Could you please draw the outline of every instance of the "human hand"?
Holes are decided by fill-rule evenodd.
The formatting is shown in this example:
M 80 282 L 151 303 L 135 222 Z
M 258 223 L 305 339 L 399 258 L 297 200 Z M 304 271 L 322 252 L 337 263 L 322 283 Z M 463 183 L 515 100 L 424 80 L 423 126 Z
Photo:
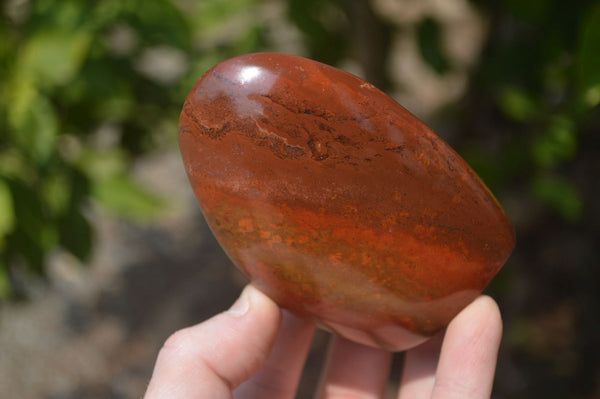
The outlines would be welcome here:
M 279 399 L 294 398 L 306 357 L 315 329 L 312 323 L 280 310 L 276 304 L 250 284 L 230 309 L 200 324 L 178 331 L 167 340 L 159 354 L 145 399 L 186 398 L 274 398 Z M 445 399 L 477 399 L 490 397 L 502 327 L 499 309 L 490 297 L 481 296 L 461 312 L 450 324 L 445 333 L 407 352 L 397 399 L 418 399 L 422 398 Z M 344 398 L 362 399 L 381 398 L 388 378 L 392 355 L 388 352 L 354 343 L 335 336 L 330 347 L 318 394 L 321 399 Z

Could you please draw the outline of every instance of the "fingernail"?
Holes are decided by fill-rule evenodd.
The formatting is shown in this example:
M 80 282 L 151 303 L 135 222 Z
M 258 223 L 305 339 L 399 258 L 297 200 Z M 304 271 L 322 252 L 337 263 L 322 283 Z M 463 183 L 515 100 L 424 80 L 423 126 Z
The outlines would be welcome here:
M 244 290 L 236 302 L 232 305 L 228 311 L 228 313 L 235 317 L 240 317 L 244 315 L 248 312 L 250 305 L 248 296 L 247 289 Z

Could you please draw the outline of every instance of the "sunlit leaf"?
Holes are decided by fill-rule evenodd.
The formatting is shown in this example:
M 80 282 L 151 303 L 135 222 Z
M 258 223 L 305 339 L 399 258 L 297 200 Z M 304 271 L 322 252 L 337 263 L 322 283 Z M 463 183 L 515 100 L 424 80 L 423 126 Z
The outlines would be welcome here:
M 48 159 L 55 149 L 58 130 L 58 121 L 53 107 L 47 97 L 38 92 L 28 80 L 23 80 L 23 84 L 17 84 L 12 94 L 12 100 L 9 110 L 9 121 L 13 130 L 12 135 L 14 140 L 22 151 L 27 154 L 36 161 L 42 164 Z
M 564 116 L 554 116 L 551 120 L 550 124 L 544 132 L 534 140 L 532 148 L 535 161 L 541 166 L 548 167 L 556 166 L 560 162 L 571 158 L 575 155 L 577 148 L 577 140 L 575 126 L 572 120 Z
M 541 176 L 534 179 L 532 183 L 532 190 L 534 195 L 544 204 L 558 213 L 567 221 L 574 222 L 581 219 L 583 211 L 583 202 L 578 188 L 570 181 L 558 176 Z
M 121 175 L 97 181 L 94 181 L 93 189 L 94 197 L 98 199 L 102 205 L 111 211 L 122 217 L 137 220 L 146 220 L 156 215 L 164 209 L 164 204 L 159 198 L 125 175 Z
M 530 121 L 538 115 L 539 111 L 539 107 L 535 100 L 523 89 L 517 86 L 510 85 L 504 87 L 501 91 L 498 98 L 498 104 L 503 113 L 510 118 L 516 121 L 523 122 Z
M 41 193 L 45 203 L 51 213 L 55 215 L 61 214 L 65 212 L 69 203 L 71 192 L 71 187 L 67 178 L 63 174 L 53 173 L 43 180 Z
M 20 178 L 26 180 L 31 180 L 36 173 L 33 165 L 27 161 L 20 150 L 14 147 L 0 153 L 0 175 L 1 175 L 7 178 Z
M 104 151 L 99 151 L 88 149 L 80 155 L 77 164 L 81 171 L 91 179 L 96 181 L 108 179 L 114 176 L 123 174 L 126 169 L 127 156 L 125 152 L 119 149 L 112 149 Z
M 8 121 L 13 128 L 18 129 L 25 124 L 30 115 L 30 111 L 39 94 L 37 89 L 33 81 L 22 76 L 18 76 L 18 77 L 10 81 L 11 84 L 9 88 L 8 94 L 10 98 L 8 102 Z
M 228 1 L 216 0 L 205 0 L 201 2 L 197 2 L 197 14 L 191 21 L 194 26 L 201 30 L 209 29 L 222 24 L 227 23 L 227 21 L 240 15 L 247 14 L 251 11 L 257 0 L 232 0 Z
M 88 51 L 92 36 L 87 30 L 80 30 L 73 32 L 56 29 L 47 31 L 40 31 L 28 40 L 17 63 L 18 73 L 22 74 L 39 84 L 48 87 L 65 84 L 71 80 L 79 69 Z
M 4 237 L 7 233 L 11 232 L 15 224 L 13 200 L 9 185 L 1 179 L 0 182 L 0 251 L 3 247 L 4 243 Z
M 580 32 L 578 47 L 577 70 L 579 84 L 583 94 L 584 100 L 588 106 L 594 107 L 600 104 L 600 4 L 596 4 L 589 13 L 585 19 Z

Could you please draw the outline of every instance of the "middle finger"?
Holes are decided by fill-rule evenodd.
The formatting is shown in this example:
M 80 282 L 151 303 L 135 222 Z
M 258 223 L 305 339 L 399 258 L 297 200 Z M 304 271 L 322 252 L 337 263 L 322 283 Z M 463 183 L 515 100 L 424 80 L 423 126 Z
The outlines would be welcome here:
M 386 351 L 359 344 L 340 337 L 336 335 L 332 339 L 329 351 L 328 358 L 319 391 L 318 398 L 325 399 L 344 398 L 351 397 L 355 399 L 374 399 L 382 397 L 389 375 L 391 364 L 392 354 Z

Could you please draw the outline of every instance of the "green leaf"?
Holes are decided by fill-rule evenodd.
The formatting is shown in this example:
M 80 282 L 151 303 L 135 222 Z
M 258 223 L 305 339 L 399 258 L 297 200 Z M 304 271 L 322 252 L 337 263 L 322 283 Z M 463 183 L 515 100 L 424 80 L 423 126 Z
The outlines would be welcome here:
M 40 164 L 45 163 L 55 150 L 58 131 L 58 120 L 54 108 L 50 102 L 46 97 L 36 90 L 31 81 L 27 80 L 23 80 L 15 83 L 12 93 L 12 101 L 9 107 L 9 122 L 13 130 L 12 135 L 13 140 L 19 147 L 21 151 Z
M 29 117 L 30 111 L 39 94 L 37 89 L 33 81 L 22 76 L 18 75 L 14 80 L 10 81 L 11 84 L 8 93 L 10 96 L 10 101 L 8 101 L 8 108 L 7 115 L 9 124 L 14 128 L 17 129 L 24 125 Z
M 420 22 L 417 28 L 417 36 L 418 44 L 421 55 L 428 65 L 432 67 L 439 75 L 444 74 L 450 70 L 450 63 L 442 42 L 442 34 L 440 24 L 434 19 L 430 17 L 427 17 Z
M 74 30 L 78 29 L 82 26 L 82 22 L 89 20 L 89 12 L 91 4 L 87 4 L 78 0 L 37 0 L 31 2 L 31 14 L 37 24 L 44 26 L 48 26 L 59 27 L 66 30 Z
M 164 209 L 164 204 L 160 199 L 135 182 L 126 175 L 119 175 L 97 181 L 93 181 L 93 193 L 100 203 L 113 212 L 122 217 L 140 221 L 147 220 L 155 216 Z
M 32 134 L 32 142 L 29 143 L 33 155 L 40 163 L 44 163 L 51 155 L 55 150 L 58 131 L 58 121 L 53 107 L 45 97 L 39 96 L 33 105 L 25 129 Z
M 55 248 L 58 241 L 58 226 L 49 221 L 45 215 L 42 202 L 36 191 L 22 182 L 17 180 L 8 181 L 13 196 L 16 225 L 11 234 L 7 236 L 6 243 L 12 255 L 22 257 L 31 270 L 42 273 L 44 269 L 44 264 L 47 253 L 53 248 Z
M 126 170 L 127 155 L 123 150 L 114 148 L 106 151 L 97 151 L 88 149 L 83 152 L 77 162 L 77 165 L 80 170 L 92 180 L 97 181 L 108 179 L 116 175 L 124 174 Z
M 145 39 L 150 43 L 168 44 L 175 47 L 182 48 L 187 48 L 190 43 L 190 37 L 188 23 L 178 8 L 171 1 L 163 0 L 154 0 L 150 1 L 138 0 L 130 22 L 135 29 L 139 31 L 143 39 Z
M 125 92 L 116 93 L 112 96 L 108 96 L 105 100 L 100 103 L 97 111 L 99 117 L 106 121 L 110 121 L 119 122 L 124 120 L 133 114 L 136 108 L 135 98 L 129 93 Z
M 251 9 L 255 2 L 254 0 L 232 0 L 225 2 L 221 0 L 205 0 L 196 4 L 198 10 L 190 22 L 196 27 L 202 30 L 207 28 L 210 29 L 223 24 L 234 17 L 238 16 L 242 14 L 247 14 L 253 10 Z
M 116 150 L 108 151 L 88 151 L 83 154 L 78 164 L 83 173 L 90 179 L 92 194 L 102 205 L 119 216 L 136 220 L 146 220 L 158 214 L 163 208 L 163 202 L 154 195 L 133 181 L 127 173 L 126 156 L 123 151 Z
M 71 194 L 71 188 L 70 183 L 64 174 L 61 174 L 57 172 L 53 172 L 46 177 L 42 183 L 42 188 L 41 192 L 44 202 L 47 206 L 50 213 L 54 215 L 63 214 L 67 209 Z
M 0 153 L 0 174 L 6 178 L 19 178 L 25 180 L 32 180 L 36 173 L 34 167 L 23 155 L 18 149 L 13 147 L 6 150 Z
M 54 247 L 58 241 L 57 226 L 49 222 L 44 210 L 42 199 L 38 194 L 36 190 L 17 180 L 11 180 L 9 184 L 13 197 L 14 211 L 17 223 L 16 228 L 16 232 L 19 236 L 18 240 L 27 241 L 23 246 L 34 246 L 40 250 L 43 251 Z
M 93 231 L 90 224 L 86 218 L 82 215 L 81 211 L 74 207 L 61 218 L 59 222 L 60 240 L 60 245 L 84 263 L 88 260 L 91 253 L 93 242 Z
M 331 65 L 335 65 L 343 58 L 348 47 L 347 37 L 344 30 L 346 24 L 344 12 L 339 1 L 329 0 L 290 0 L 288 3 L 288 16 L 290 19 L 303 34 L 309 51 L 310 57 L 317 60 Z
M 234 46 L 234 51 L 239 54 L 248 53 L 260 48 L 264 48 L 266 44 L 266 33 L 264 27 L 260 25 L 256 25 L 247 30 L 245 35 L 241 37 Z
M 10 281 L 9 271 L 7 266 L 0 258 L 0 301 L 8 299 L 11 295 L 12 291 Z
M 57 29 L 55 30 L 40 30 L 28 40 L 17 62 L 17 72 L 24 75 L 43 87 L 52 87 L 56 85 L 63 85 L 71 81 L 81 66 L 87 54 L 93 36 L 86 30 L 81 29 L 74 31 L 64 31 Z
M 502 174 L 498 167 L 499 162 L 496 158 L 492 156 L 482 148 L 477 146 L 472 146 L 461 153 L 470 166 L 475 170 L 477 174 L 485 183 L 488 186 L 492 189 L 501 184 Z
M 533 119 L 539 114 L 538 105 L 534 99 L 523 89 L 517 86 L 509 85 L 502 89 L 498 98 L 498 104 L 503 113 L 510 118 L 516 121 L 523 122 L 531 121 Z
M 11 192 L 8 184 L 2 180 L 0 180 L 0 251 L 4 246 L 4 237 L 13 230 L 15 223 L 13 200 Z
M 573 183 L 561 177 L 555 176 L 537 176 L 532 183 L 532 189 L 533 193 L 537 198 L 541 202 L 561 215 L 566 221 L 575 222 L 581 219 L 583 212 L 583 203 L 580 192 Z
M 539 136 L 533 141 L 532 149 L 534 158 L 538 165 L 545 167 L 552 167 L 558 165 L 559 162 L 570 159 L 576 154 L 577 148 L 576 124 L 566 116 L 553 116 L 551 120 L 549 127 Z
M 579 84 L 585 103 L 590 107 L 594 107 L 600 104 L 600 4 L 596 4 L 587 15 L 581 27 L 578 45 L 577 70 Z

